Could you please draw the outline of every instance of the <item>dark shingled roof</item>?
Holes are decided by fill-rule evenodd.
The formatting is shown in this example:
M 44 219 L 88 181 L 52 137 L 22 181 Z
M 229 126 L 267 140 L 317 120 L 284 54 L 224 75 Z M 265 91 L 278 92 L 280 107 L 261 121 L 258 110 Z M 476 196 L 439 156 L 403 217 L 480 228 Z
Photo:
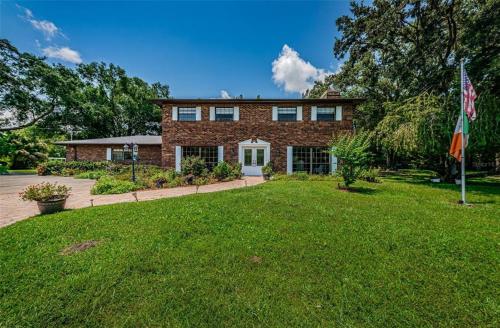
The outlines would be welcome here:
M 113 137 L 109 138 L 89 139 L 80 140 L 64 141 L 55 142 L 55 144 L 64 145 L 106 145 L 123 144 L 127 144 L 134 143 L 140 145 L 162 145 L 161 136 L 146 136 L 136 135 L 138 136 L 133 136 Z
M 312 105 L 317 104 L 338 104 L 347 103 L 358 104 L 364 102 L 365 98 L 344 98 L 341 97 L 337 98 L 310 98 L 288 99 L 215 99 L 177 99 L 173 98 L 165 99 L 153 99 L 150 101 L 158 105 L 165 104 L 239 104 L 256 104 L 260 103 L 265 104 L 281 104 L 285 103 L 310 104 Z

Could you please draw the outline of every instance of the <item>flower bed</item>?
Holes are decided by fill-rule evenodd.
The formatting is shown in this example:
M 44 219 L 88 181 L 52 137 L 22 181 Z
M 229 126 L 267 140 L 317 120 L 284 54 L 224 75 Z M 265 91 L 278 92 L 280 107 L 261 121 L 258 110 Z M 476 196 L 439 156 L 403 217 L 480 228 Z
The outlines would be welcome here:
M 52 175 L 71 176 L 82 179 L 93 179 L 98 180 L 91 190 L 92 194 L 114 194 L 147 189 L 169 188 L 190 185 L 203 185 L 213 183 L 220 181 L 229 181 L 241 178 L 241 165 L 220 161 L 210 172 L 206 167 L 205 163 L 200 157 L 187 157 L 182 162 L 182 169 L 180 173 L 172 169 L 166 170 L 156 166 L 150 165 L 136 165 L 135 169 L 136 181 L 131 182 L 132 172 L 132 166 L 107 161 L 103 162 L 86 162 L 82 161 L 74 162 L 48 162 L 40 164 L 37 169 L 38 175 Z

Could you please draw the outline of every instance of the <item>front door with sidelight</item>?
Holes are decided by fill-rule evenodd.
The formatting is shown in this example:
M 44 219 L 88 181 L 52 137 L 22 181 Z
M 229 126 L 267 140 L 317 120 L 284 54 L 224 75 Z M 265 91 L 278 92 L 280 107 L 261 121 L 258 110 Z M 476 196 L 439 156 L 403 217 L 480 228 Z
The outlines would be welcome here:
M 257 176 L 262 175 L 262 168 L 265 164 L 265 148 L 261 147 L 243 147 L 243 159 L 242 174 L 249 176 Z

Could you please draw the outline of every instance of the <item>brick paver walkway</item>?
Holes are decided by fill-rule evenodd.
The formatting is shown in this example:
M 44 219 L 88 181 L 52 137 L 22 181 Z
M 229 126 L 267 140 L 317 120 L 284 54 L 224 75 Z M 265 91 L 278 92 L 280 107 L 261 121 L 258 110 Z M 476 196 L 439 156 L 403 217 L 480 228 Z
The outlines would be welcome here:
M 79 208 L 91 206 L 92 199 L 94 206 L 117 203 L 136 201 L 132 193 L 113 195 L 91 195 L 90 190 L 95 182 L 94 180 L 80 179 L 74 179 L 70 177 L 41 176 L 29 175 L 9 175 L 7 176 L 0 176 L 0 228 L 35 215 L 39 213 L 36 202 L 25 202 L 20 199 L 18 194 L 28 185 L 44 182 L 56 182 L 60 184 L 64 184 L 72 188 L 71 195 L 68 199 L 66 204 L 66 208 Z M 137 199 L 140 201 L 171 197 L 181 196 L 196 193 L 196 186 L 188 186 L 174 188 L 153 190 L 137 191 Z M 204 193 L 220 191 L 238 188 L 260 184 L 265 181 L 260 177 L 245 177 L 245 179 L 200 186 L 198 193 Z

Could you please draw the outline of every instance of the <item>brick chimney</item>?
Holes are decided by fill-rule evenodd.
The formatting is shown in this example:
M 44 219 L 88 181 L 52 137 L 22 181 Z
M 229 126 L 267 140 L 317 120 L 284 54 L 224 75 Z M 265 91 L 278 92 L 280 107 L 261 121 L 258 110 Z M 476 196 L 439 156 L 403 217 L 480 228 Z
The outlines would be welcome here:
M 339 91 L 332 89 L 328 89 L 326 94 L 326 98 L 329 99 L 336 99 L 341 97 Z
M 320 98 L 327 99 L 336 99 L 341 98 L 340 93 L 340 92 L 331 88 L 330 88 L 322 94 Z

